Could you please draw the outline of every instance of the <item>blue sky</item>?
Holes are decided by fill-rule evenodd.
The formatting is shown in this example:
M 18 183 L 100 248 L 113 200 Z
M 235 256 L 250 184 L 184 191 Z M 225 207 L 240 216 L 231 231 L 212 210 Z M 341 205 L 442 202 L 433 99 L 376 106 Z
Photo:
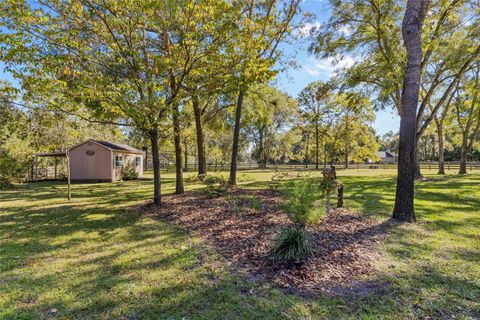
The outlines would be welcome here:
M 310 82 L 320 80 L 324 81 L 329 79 L 337 68 L 347 66 L 354 62 L 354 57 L 348 57 L 337 65 L 333 65 L 331 60 L 319 59 L 309 54 L 307 49 L 312 40 L 306 37 L 298 40 L 292 45 L 284 45 L 283 48 L 288 55 L 295 55 L 298 67 L 296 68 L 291 68 L 277 77 L 275 85 L 280 89 L 286 92 L 291 96 L 296 97 L 301 90 Z M 327 1 L 323 0 L 304 0 L 301 5 L 304 12 L 308 12 L 314 15 L 313 19 L 307 27 L 315 25 L 317 26 L 328 19 L 330 12 Z M 392 110 L 383 110 L 376 113 L 376 120 L 374 126 L 377 134 L 383 134 L 389 131 L 398 131 L 400 121 L 398 115 Z M 4 72 L 4 65 L 0 60 L 0 80 L 6 80 L 13 83 L 17 82 L 8 73 Z
M 312 41 L 309 37 L 298 39 L 293 45 L 287 45 L 283 46 L 283 50 L 289 55 L 295 54 L 297 64 L 299 68 L 292 68 L 279 75 L 276 81 L 276 86 L 295 98 L 301 90 L 309 83 L 314 81 L 321 80 L 326 81 L 331 77 L 337 68 L 348 66 L 354 63 L 354 57 L 348 57 L 337 65 L 333 65 L 331 60 L 323 59 L 319 59 L 308 53 L 307 49 Z M 304 0 L 302 3 L 302 11 L 310 13 L 314 15 L 313 19 L 309 23 L 306 29 L 311 27 L 320 25 L 328 19 L 330 12 L 328 1 L 322 0 Z M 400 120 L 395 110 L 383 110 L 376 113 L 376 120 L 374 126 L 377 134 L 383 134 L 389 131 L 398 131 Z

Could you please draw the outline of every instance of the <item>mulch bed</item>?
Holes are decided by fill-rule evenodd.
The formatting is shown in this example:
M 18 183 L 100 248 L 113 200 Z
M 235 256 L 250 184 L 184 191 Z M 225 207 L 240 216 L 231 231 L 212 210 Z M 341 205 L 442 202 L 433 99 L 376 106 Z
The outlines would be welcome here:
M 358 213 L 345 209 L 335 209 L 317 225 L 308 229 L 311 235 L 315 253 L 310 259 L 301 265 L 287 266 L 278 265 L 271 258 L 269 254 L 276 232 L 283 227 L 291 224 L 287 214 L 281 210 L 282 197 L 278 191 L 270 190 L 248 190 L 238 189 L 220 197 L 210 198 L 203 192 L 189 192 L 182 195 L 172 195 L 163 197 L 164 204 L 159 209 L 147 205 L 141 208 L 150 214 L 173 221 L 181 227 L 192 230 L 224 257 L 231 270 L 245 275 L 252 280 L 273 282 L 277 285 L 290 291 L 306 294 L 321 292 L 335 294 L 360 293 L 375 290 L 377 285 L 361 280 L 374 272 L 370 261 L 379 257 L 376 245 L 386 230 L 383 222 L 369 219 Z M 250 206 L 252 197 L 261 201 L 261 208 L 256 210 Z

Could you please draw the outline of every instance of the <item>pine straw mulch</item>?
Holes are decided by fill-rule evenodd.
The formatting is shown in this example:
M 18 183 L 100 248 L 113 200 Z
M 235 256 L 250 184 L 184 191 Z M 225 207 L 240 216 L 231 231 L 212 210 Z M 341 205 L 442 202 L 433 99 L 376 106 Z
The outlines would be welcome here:
M 329 216 L 325 217 L 319 225 L 309 228 L 315 253 L 310 259 L 301 265 L 284 266 L 274 263 L 269 254 L 276 232 L 283 227 L 292 223 L 281 207 L 282 199 L 279 191 L 269 190 L 248 190 L 238 189 L 220 197 L 208 198 L 204 192 L 189 192 L 182 195 L 171 195 L 163 197 L 163 204 L 160 208 L 146 204 L 140 209 L 151 215 L 172 221 L 185 229 L 192 230 L 224 257 L 231 270 L 245 275 L 252 280 L 272 282 L 289 291 L 305 294 L 321 292 L 337 295 L 366 293 L 383 289 L 383 285 L 361 280 L 374 272 L 371 262 L 379 257 L 376 243 L 381 240 L 385 231 L 385 223 L 367 218 L 360 214 L 347 209 L 334 209 Z M 255 210 L 250 206 L 252 197 L 261 201 L 261 209 Z

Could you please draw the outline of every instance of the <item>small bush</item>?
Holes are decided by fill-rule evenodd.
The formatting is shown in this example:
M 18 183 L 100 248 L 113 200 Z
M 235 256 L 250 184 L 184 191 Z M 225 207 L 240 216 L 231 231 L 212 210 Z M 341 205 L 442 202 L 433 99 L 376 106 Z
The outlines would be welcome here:
M 258 197 L 254 196 L 250 198 L 250 208 L 256 211 L 258 211 L 262 209 L 262 203 L 260 199 Z
M 285 203 L 283 205 L 284 210 L 289 213 L 291 219 L 294 223 L 305 224 L 317 224 L 326 215 L 324 203 L 324 197 L 321 189 L 319 186 L 319 180 L 314 178 L 310 179 L 305 179 L 290 181 L 281 185 L 281 190 L 286 199 Z
M 124 168 L 122 174 L 122 179 L 125 180 L 133 180 L 138 179 L 138 172 L 137 172 L 135 167 L 132 162 L 129 162 Z
M 7 189 L 9 189 L 13 187 L 13 185 L 8 179 L 1 177 L 0 178 L 0 190 Z
M 241 174 L 237 177 L 237 182 L 246 182 L 253 181 L 256 179 L 253 176 L 243 173 Z
M 203 181 L 205 184 L 207 188 L 207 193 L 209 197 L 214 197 L 222 195 L 228 188 L 228 183 L 226 179 L 222 176 L 220 175 L 207 175 L 204 179 Z
M 235 196 L 236 195 L 228 195 L 227 197 L 227 201 L 231 210 L 236 213 L 240 213 L 243 206 L 243 198 Z
M 189 183 L 194 183 L 199 181 L 199 179 L 197 175 L 190 175 L 185 178 L 184 177 L 184 182 Z
M 304 229 L 299 226 L 289 226 L 291 227 L 286 227 L 280 231 L 275 240 L 275 245 L 272 251 L 272 255 L 275 261 L 281 263 L 286 263 L 288 264 L 297 263 L 309 257 L 313 254 L 313 250 L 309 242 L 308 235 Z

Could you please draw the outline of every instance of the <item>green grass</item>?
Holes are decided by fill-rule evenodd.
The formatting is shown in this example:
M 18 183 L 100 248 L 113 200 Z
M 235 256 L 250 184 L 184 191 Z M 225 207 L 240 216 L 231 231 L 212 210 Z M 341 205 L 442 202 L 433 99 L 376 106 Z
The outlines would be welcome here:
M 162 319 L 368 319 L 449 318 L 480 318 L 480 174 L 466 176 L 426 176 L 437 180 L 418 183 L 416 201 L 418 224 L 389 225 L 390 236 L 382 246 L 386 257 L 375 262 L 378 274 L 369 281 L 391 283 L 383 293 L 370 294 L 352 301 L 324 296 L 304 298 L 284 293 L 266 284 L 258 284 L 227 272 L 226 265 L 218 255 L 201 243 L 194 235 L 179 229 L 171 223 L 140 214 L 131 208 L 151 198 L 152 180 L 73 185 L 73 201 L 67 202 L 65 183 L 45 182 L 17 185 L 15 189 L 0 192 L 0 319 L 58 318 L 63 319 L 141 318 Z M 376 218 L 389 218 L 396 188 L 393 172 L 387 170 L 339 171 L 339 178 L 345 183 L 345 204 Z M 248 188 L 267 187 L 273 171 L 247 171 L 241 185 Z M 163 174 L 163 194 L 174 191 L 174 173 Z M 188 190 L 203 188 L 202 184 L 191 182 L 186 185 Z M 307 198 L 311 195 L 298 194 Z

